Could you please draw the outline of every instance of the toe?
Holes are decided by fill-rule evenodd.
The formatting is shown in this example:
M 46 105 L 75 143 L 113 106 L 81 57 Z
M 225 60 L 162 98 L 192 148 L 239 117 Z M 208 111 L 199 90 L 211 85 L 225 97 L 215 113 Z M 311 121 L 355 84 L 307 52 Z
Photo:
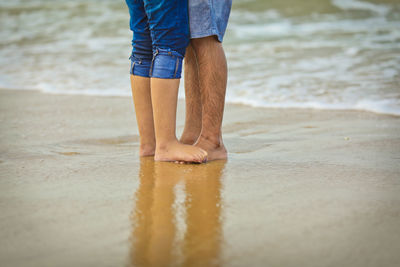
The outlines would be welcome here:
M 196 155 L 193 155 L 193 162 L 200 162 L 200 158 L 198 154 L 194 154 Z
M 198 158 L 199 159 L 199 163 L 202 163 L 205 157 L 203 156 L 205 155 L 200 154 Z
M 206 158 L 207 157 L 203 154 L 200 154 L 199 159 L 199 163 L 204 163 Z
M 196 157 L 197 162 L 200 163 L 202 162 L 202 159 L 203 157 L 201 153 L 198 153 Z
M 203 151 L 201 152 L 202 162 L 206 157 L 207 159 L 207 152 Z

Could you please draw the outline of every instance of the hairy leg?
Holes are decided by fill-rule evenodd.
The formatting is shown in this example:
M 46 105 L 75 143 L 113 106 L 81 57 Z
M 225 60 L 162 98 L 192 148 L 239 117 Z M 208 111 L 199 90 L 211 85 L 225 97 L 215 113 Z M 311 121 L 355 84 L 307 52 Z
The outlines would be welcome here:
M 200 163 L 207 160 L 207 154 L 203 149 L 189 145 L 181 144 L 176 137 L 176 121 L 177 99 L 179 83 L 180 79 L 169 79 L 151 78 L 151 95 L 153 111 L 156 142 L 155 159 L 157 161 L 174 161 L 195 162 Z
M 184 62 L 184 74 L 185 80 L 184 80 L 186 108 L 185 112 L 185 125 L 180 141 L 185 144 L 194 144 L 200 135 L 202 126 L 202 110 L 200 89 L 198 71 L 198 65 L 196 55 L 193 48 L 190 44 L 186 50 L 186 56 Z
M 156 143 L 155 142 L 155 137 L 153 119 L 152 104 L 151 100 L 150 83 L 150 78 L 143 77 L 135 75 L 130 75 L 131 80 L 132 94 L 134 102 L 135 108 L 136 117 L 140 138 L 140 144 L 139 155 L 143 157 L 146 156 L 150 156 L 154 155 Z
M 227 64 L 225 54 L 221 43 L 217 41 L 215 36 L 193 39 L 192 43 L 197 59 L 199 72 L 199 79 L 202 107 L 202 128 L 200 136 L 196 142 L 196 146 L 200 147 L 208 152 L 208 160 L 227 159 L 227 153 L 223 143 L 221 130 L 224 108 L 227 79 Z

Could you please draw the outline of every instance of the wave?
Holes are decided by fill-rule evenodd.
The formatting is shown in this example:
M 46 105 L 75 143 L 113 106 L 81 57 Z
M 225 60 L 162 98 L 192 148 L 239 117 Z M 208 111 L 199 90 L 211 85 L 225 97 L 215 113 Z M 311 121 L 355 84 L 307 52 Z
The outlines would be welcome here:
M 256 108 L 275 108 L 288 109 L 292 108 L 301 109 L 332 110 L 351 110 L 371 112 L 379 114 L 400 116 L 400 101 L 395 99 L 384 99 L 370 100 L 366 99 L 357 101 L 353 103 L 330 103 L 314 101 L 299 102 L 291 101 L 284 101 L 277 103 L 262 101 L 255 98 L 246 98 L 233 96 L 229 94 L 229 87 L 226 99 L 226 103 L 244 105 Z M 4 87 L 0 82 L 0 90 L 36 91 L 48 94 L 63 95 L 89 96 L 112 97 L 130 97 L 132 93 L 128 90 L 117 90 L 113 89 L 105 90 L 94 89 L 78 90 L 56 90 L 49 87 L 45 87 L 40 89 L 34 88 L 22 88 Z M 179 99 L 184 100 L 184 91 L 181 87 L 179 95 Z
M 291 1 L 238 0 L 234 4 L 224 43 L 229 69 L 227 102 L 259 107 L 290 108 L 342 109 L 364 110 L 387 114 L 400 115 L 400 92 L 398 88 L 400 77 L 400 59 L 398 42 L 400 38 L 400 18 L 397 14 L 400 6 L 393 0 L 380 4 L 357 0 L 321 0 L 310 8 L 304 3 L 295 4 Z M 78 95 L 109 96 L 129 96 L 129 61 L 131 34 L 128 27 L 129 17 L 125 3 L 112 0 L 83 0 L 75 1 L 54 0 L 0 1 L 1 16 L 0 43 L 0 88 L 33 89 L 46 93 Z M 293 5 L 289 12 L 287 5 Z M 183 98 L 182 88 L 179 97 Z
M 390 11 L 392 7 L 382 4 L 376 4 L 368 2 L 356 0 L 332 0 L 332 4 L 337 7 L 344 10 L 359 10 L 368 11 L 374 13 L 376 13 L 383 16 L 387 15 Z
M 249 106 L 257 108 L 281 108 L 285 109 L 290 108 L 306 109 L 329 110 L 351 110 L 373 112 L 373 113 L 389 115 L 400 116 L 400 110 L 398 101 L 391 99 L 369 100 L 361 100 L 354 103 L 328 103 L 311 101 L 303 102 L 299 102 L 289 101 L 277 103 L 259 101 L 255 99 L 231 98 L 227 97 L 227 103 L 240 104 Z

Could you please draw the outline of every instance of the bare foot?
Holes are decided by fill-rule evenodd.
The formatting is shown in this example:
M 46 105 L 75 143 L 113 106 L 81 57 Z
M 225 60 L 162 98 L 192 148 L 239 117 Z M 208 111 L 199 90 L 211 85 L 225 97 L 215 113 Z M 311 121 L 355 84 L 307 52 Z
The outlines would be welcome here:
M 203 163 L 207 161 L 207 152 L 200 148 L 194 146 L 182 144 L 177 141 L 175 141 L 157 147 L 155 152 L 154 161 L 170 161 L 177 162 L 198 163 Z
M 155 144 L 140 144 L 139 152 L 139 156 L 142 157 L 154 156 L 155 152 Z
M 227 159 L 227 152 L 221 138 L 220 138 L 218 142 L 214 142 L 202 136 L 201 135 L 195 144 L 196 147 L 199 147 L 206 151 L 208 155 L 207 157 L 207 161 L 218 160 Z

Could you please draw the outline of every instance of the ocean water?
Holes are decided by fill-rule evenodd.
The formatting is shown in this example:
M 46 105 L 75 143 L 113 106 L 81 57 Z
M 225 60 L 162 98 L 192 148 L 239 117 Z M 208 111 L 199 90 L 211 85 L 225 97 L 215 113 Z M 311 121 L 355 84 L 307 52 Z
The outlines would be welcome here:
M 227 102 L 238 103 L 260 107 L 336 109 L 353 109 L 400 115 L 400 0 L 235 0 L 224 42 L 229 71 Z M 131 36 L 128 11 L 124 1 L 106 0 L 12 0 L 0 0 L 0 88 L 17 89 L 34 89 L 49 93 L 97 95 L 130 95 L 129 62 Z M 179 96 L 184 97 L 182 89 Z

